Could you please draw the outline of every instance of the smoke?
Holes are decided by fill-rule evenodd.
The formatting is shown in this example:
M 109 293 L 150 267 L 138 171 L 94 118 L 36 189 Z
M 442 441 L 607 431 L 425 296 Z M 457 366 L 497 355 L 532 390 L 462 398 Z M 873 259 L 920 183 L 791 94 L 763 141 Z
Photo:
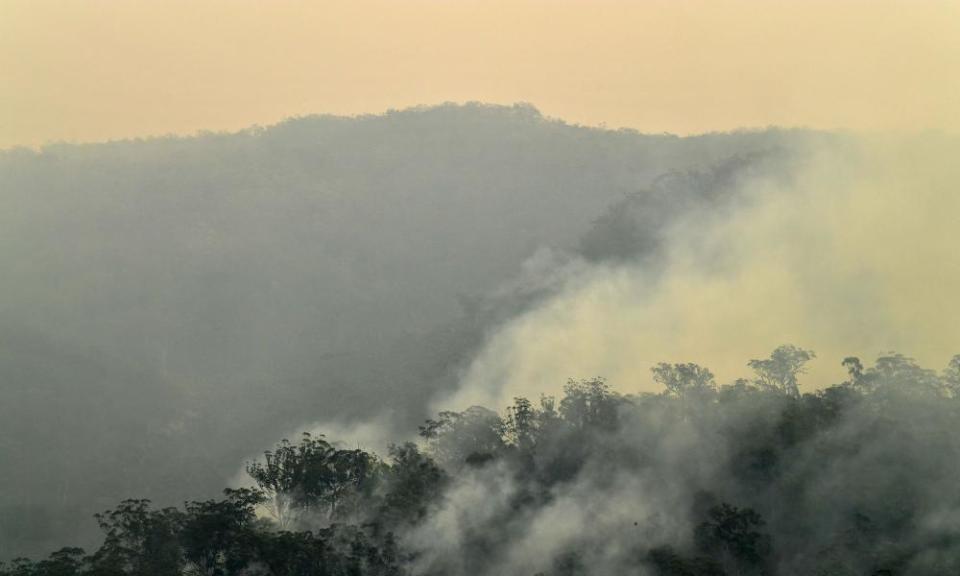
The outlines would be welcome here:
M 623 390 L 651 390 L 649 368 L 656 362 L 696 361 L 713 369 L 722 383 L 746 375 L 745 359 L 764 357 L 776 343 L 789 342 L 818 351 L 805 382 L 808 389 L 842 381 L 841 358 L 852 354 L 870 358 L 892 349 L 908 354 L 926 365 L 944 366 L 960 339 L 954 300 L 960 286 L 960 257 L 956 250 L 957 221 L 960 141 L 953 137 L 927 134 L 911 136 L 841 137 L 811 141 L 787 179 L 756 175 L 738 181 L 737 199 L 722 209 L 712 205 L 688 212 L 667 230 L 662 270 L 644 263 L 577 265 L 578 273 L 567 279 L 557 295 L 512 321 L 492 336 L 464 374 L 458 392 L 439 403 L 445 406 L 505 406 L 513 397 L 555 394 L 568 378 L 606 377 Z
M 721 203 L 692 201 L 652 239 L 657 249 L 609 260 L 545 249 L 529 259 L 518 278 L 492 298 L 528 301 L 492 332 L 451 395 L 435 397 L 434 407 L 461 410 L 474 404 L 504 409 L 517 396 L 557 395 L 566 380 L 602 376 L 623 392 L 654 391 L 648 368 L 659 362 L 695 361 L 712 369 L 723 383 L 747 374 L 746 360 L 765 357 L 776 344 L 791 342 L 818 352 L 803 383 L 807 391 L 844 380 L 841 359 L 852 354 L 870 359 L 889 350 L 903 351 L 928 366 L 943 366 L 956 349 L 959 334 L 951 299 L 960 287 L 960 268 L 953 241 L 959 199 L 953 194 L 960 172 L 952 160 L 960 150 L 960 141 L 946 136 L 844 137 L 814 140 L 790 164 L 790 171 L 746 171 L 724 185 L 737 189 Z M 561 435 L 549 438 L 545 453 L 569 451 L 585 459 L 571 478 L 538 483 L 508 459 L 461 469 L 427 520 L 400 537 L 417 573 L 482 574 L 619 574 L 649 566 L 650 551 L 665 545 L 687 550 L 698 522 L 698 499 L 705 493 L 759 511 L 778 546 L 775 560 L 784 574 L 810 573 L 812 559 L 865 571 L 863 547 L 886 545 L 846 542 L 864 517 L 878 525 L 893 524 L 889 503 L 895 494 L 908 494 L 917 529 L 902 535 L 918 573 L 954 560 L 955 549 L 932 544 L 955 532 L 958 503 L 944 483 L 955 477 L 953 427 L 956 422 L 923 400 L 898 400 L 880 409 L 891 428 L 878 431 L 877 404 L 855 405 L 811 440 L 787 446 L 777 474 L 766 484 L 755 484 L 744 455 L 778 435 L 786 405 L 761 397 L 730 400 L 691 419 L 649 396 L 621 412 L 617 430 L 578 448 Z M 338 427 L 339 438 L 370 436 L 376 423 Z
M 621 391 L 650 389 L 649 367 L 659 361 L 697 361 L 714 369 L 722 383 L 746 372 L 746 359 L 763 357 L 776 345 L 788 341 L 818 352 L 805 383 L 811 388 L 842 379 L 840 357 L 896 349 L 941 367 L 958 340 L 951 304 L 959 273 L 954 249 L 958 140 L 936 135 L 864 139 L 772 130 L 680 138 L 586 129 L 546 120 L 530 109 L 474 106 L 417 110 L 364 119 L 308 118 L 234 135 L 49 148 L 39 153 L 12 151 L 0 155 L 4 267 L 12 272 L 0 298 L 3 379 L 4 435 L 18 441 L 0 446 L 10 465 L 10 497 L 0 504 L 0 532 L 17 553 L 47 546 L 53 520 L 22 539 L 20 503 L 48 506 L 48 494 L 58 494 L 53 514 L 85 519 L 86 525 L 63 523 L 65 533 L 94 532 L 91 514 L 123 496 L 147 496 L 162 504 L 213 493 L 246 457 L 307 429 L 383 455 L 389 442 L 404 440 L 431 408 L 501 407 L 518 395 L 554 394 L 568 378 L 605 376 Z M 568 539 L 550 518 L 523 526 L 530 551 Z M 550 507 L 559 513 L 580 494 L 571 486 Z M 46 426 L 49 398 L 56 398 L 57 429 Z M 43 450 L 19 450 L 23 438 L 43 439 Z M 757 170 L 778 149 L 789 161 Z M 631 478 L 610 494 L 636 491 Z
M 584 128 L 544 118 L 532 106 L 431 106 L 359 118 L 307 117 L 237 133 L 0 151 L 0 265 L 5 273 L 0 295 L 0 438 L 7 490 L 0 494 L 0 556 L 36 555 L 63 541 L 92 546 L 100 536 L 91 515 L 127 496 L 149 497 L 160 506 L 215 494 L 241 461 L 288 435 L 294 438 L 317 421 L 385 420 L 381 413 L 389 408 L 396 439 L 429 415 L 431 396 L 451 388 L 490 330 L 558 292 L 574 274 L 562 264 L 597 215 L 665 172 L 688 170 L 791 145 L 801 136 L 791 131 L 742 132 L 686 138 Z M 329 428 L 328 437 L 377 448 L 376 433 Z M 606 256 L 611 248 L 602 234 L 587 256 Z M 672 220 L 670 210 L 650 221 Z
M 803 383 L 807 390 L 835 384 L 847 377 L 840 361 L 851 354 L 871 359 L 890 350 L 902 351 L 928 366 L 944 366 L 960 342 L 953 298 L 960 286 L 960 259 L 955 250 L 959 140 L 941 135 L 844 137 L 812 141 L 788 174 L 752 173 L 735 181 L 736 193 L 726 204 L 700 203 L 663 231 L 661 257 L 601 260 L 539 256 L 525 270 L 554 288 L 542 300 L 496 330 L 466 370 L 455 393 L 437 400 L 435 406 L 460 410 L 474 404 L 504 409 L 517 396 L 559 395 L 567 380 L 603 376 L 622 391 L 654 391 L 648 368 L 658 362 L 696 361 L 714 370 L 722 383 L 747 375 L 746 359 L 765 357 L 774 345 L 789 341 L 818 352 Z M 707 492 L 760 511 L 777 547 L 778 571 L 789 574 L 811 573 L 815 564 L 861 573 L 902 553 L 908 573 L 928 574 L 955 561 L 956 549 L 946 545 L 957 526 L 955 491 L 942 485 L 955 475 L 954 418 L 927 398 L 899 397 L 887 404 L 868 402 L 848 408 L 837 422 L 787 448 L 773 478 L 754 487 L 744 455 L 783 433 L 789 407 L 762 397 L 731 400 L 689 419 L 651 396 L 620 412 L 620 427 L 586 452 L 586 461 L 570 481 L 552 484 L 547 494 L 530 494 L 523 472 L 500 463 L 463 473 L 445 496 L 441 507 L 403 542 L 416 553 L 416 572 L 463 574 L 615 574 L 640 571 L 658 546 L 690 547 L 699 499 Z M 894 525 L 890 501 L 909 501 L 917 526 L 902 534 L 902 548 L 884 540 L 856 541 L 881 525 Z
M 541 480 L 531 479 L 527 468 L 498 461 L 477 470 L 463 470 L 444 498 L 442 507 L 403 540 L 417 559 L 414 573 L 533 575 L 538 574 L 609 574 L 638 573 L 649 550 L 658 546 L 687 544 L 694 522 L 691 505 L 704 488 L 723 489 L 730 452 L 727 435 L 717 433 L 717 420 L 677 418 L 678 413 L 656 402 L 625 406 L 619 411 L 617 429 L 587 439 L 557 434 L 540 436 L 534 467 L 545 466 Z M 572 454 L 582 464 L 568 481 L 561 481 L 548 463 L 562 454 Z

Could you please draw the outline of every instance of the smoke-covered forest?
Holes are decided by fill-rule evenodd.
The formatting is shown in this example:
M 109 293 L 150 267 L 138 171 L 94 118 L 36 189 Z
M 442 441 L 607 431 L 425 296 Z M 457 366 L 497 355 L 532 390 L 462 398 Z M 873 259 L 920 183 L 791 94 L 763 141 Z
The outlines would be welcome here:
M 7 150 L 0 153 L 0 554 L 2 576 L 159 574 L 662 575 L 952 574 L 960 572 L 960 360 L 952 308 L 959 282 L 954 239 L 960 141 L 937 133 L 905 138 L 773 129 L 682 137 L 583 127 L 544 117 L 532 105 L 424 107 L 360 117 L 310 116 L 239 132 Z
M 799 379 L 814 352 L 784 344 L 767 358 L 748 361 L 754 376 L 719 386 L 710 370 L 694 363 L 658 364 L 651 371 L 660 393 L 621 394 L 600 379 L 567 382 L 562 397 L 518 398 L 501 414 L 475 405 L 462 412 L 444 411 L 418 428 L 420 441 L 393 444 L 383 456 L 312 435 L 280 443 L 246 465 L 250 487 L 227 489 L 220 498 L 186 502 L 182 507 L 155 507 L 147 500 L 127 500 L 96 517 L 106 539 L 91 555 L 78 548 L 64 548 L 37 563 L 18 559 L 1 572 L 5 576 L 97 574 L 443 575 L 552 575 L 621 574 L 680 575 L 821 574 L 825 575 L 950 574 L 960 572 L 960 494 L 956 485 L 960 464 L 960 355 L 938 374 L 899 354 L 886 354 L 867 367 L 856 356 L 844 359 L 848 380 L 813 393 L 799 393 Z
M 282 437 L 319 424 L 350 429 L 351 422 L 375 419 L 384 438 L 407 433 L 431 413 L 430 399 L 457 386 L 458 377 L 492 330 L 560 287 L 556 262 L 634 260 L 657 253 L 666 224 L 694 206 L 714 204 L 731 193 L 739 173 L 780 162 L 797 135 L 777 131 L 683 138 L 583 128 L 544 118 L 531 107 L 448 106 L 356 118 L 308 117 L 246 132 L 10 150 L 0 153 L 0 265 L 4 269 L 0 313 L 0 558 L 42 554 L 65 541 L 94 547 L 101 536 L 92 515 L 128 496 L 147 497 L 165 506 L 214 495 L 235 476 L 242 462 Z

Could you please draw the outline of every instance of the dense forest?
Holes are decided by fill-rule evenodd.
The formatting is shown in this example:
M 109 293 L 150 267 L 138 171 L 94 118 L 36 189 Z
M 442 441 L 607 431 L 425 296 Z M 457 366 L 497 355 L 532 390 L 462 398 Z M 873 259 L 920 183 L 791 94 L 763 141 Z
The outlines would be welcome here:
M 432 400 L 457 386 L 460 373 L 497 328 L 563 287 L 555 271 L 568 261 L 591 267 L 635 261 L 655 271 L 669 224 L 697 210 L 717 211 L 738 194 L 740 181 L 754 177 L 787 178 L 810 132 L 773 130 L 681 137 L 581 127 L 544 117 L 534 107 L 473 105 L 418 108 L 355 118 L 313 115 L 243 132 L 0 150 L 0 266 L 4 271 L 0 315 L 0 560 L 42 554 L 63 541 L 94 547 L 101 535 L 92 515 L 133 494 L 167 507 L 189 498 L 215 497 L 244 461 L 282 437 L 317 428 L 333 435 L 353 421 L 375 421 L 388 438 L 403 437 L 431 413 Z
M 292 575 L 579 575 L 648 574 L 652 576 L 737 575 L 939 575 L 960 573 L 960 355 L 941 372 L 924 368 L 908 357 L 889 352 L 868 366 L 855 357 L 844 359 L 847 381 L 814 392 L 800 393 L 799 381 L 814 352 L 786 344 L 766 358 L 748 361 L 754 376 L 719 385 L 709 369 L 692 363 L 657 364 L 650 374 L 660 393 L 617 393 L 602 379 L 568 382 L 561 397 L 519 398 L 502 414 L 480 407 L 442 412 L 419 427 L 419 442 L 399 442 L 382 456 L 314 434 L 281 443 L 247 464 L 248 487 L 225 490 L 221 497 L 188 502 L 180 507 L 156 507 L 148 499 L 127 500 L 95 517 L 103 532 L 103 544 L 91 552 L 66 547 L 39 561 L 15 560 L 0 569 L 2 576 L 237 574 Z

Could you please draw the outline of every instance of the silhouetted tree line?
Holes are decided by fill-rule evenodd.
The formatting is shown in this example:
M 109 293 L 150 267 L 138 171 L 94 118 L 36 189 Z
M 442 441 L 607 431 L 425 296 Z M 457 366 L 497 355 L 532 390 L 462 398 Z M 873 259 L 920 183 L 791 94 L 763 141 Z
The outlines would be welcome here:
M 813 393 L 800 393 L 799 378 L 814 353 L 790 345 L 778 347 L 769 358 L 748 362 L 756 376 L 719 386 L 710 370 L 692 363 L 658 364 L 651 375 L 665 390 L 658 394 L 624 395 L 611 390 L 602 379 L 568 382 L 561 398 L 518 399 L 502 414 L 480 407 L 444 412 L 420 427 L 421 442 L 392 445 L 385 460 L 361 449 L 346 449 L 307 433 L 296 443 L 284 440 L 246 468 L 255 488 L 227 489 L 221 499 L 188 502 L 181 508 L 154 509 L 148 500 L 128 500 L 96 517 L 105 537 L 101 546 L 90 555 L 78 548 L 64 548 L 39 561 L 18 559 L 0 568 L 1 576 L 150 575 L 269 575 L 536 574 L 547 576 L 602 574 L 647 574 L 658 576 L 960 574 L 960 355 L 938 374 L 897 353 L 886 354 L 868 368 L 857 358 L 844 359 L 848 380 Z M 560 545 L 521 548 L 544 557 L 519 561 L 510 552 L 532 532 L 543 531 L 543 518 L 580 518 Z M 595 516 L 556 516 L 564 497 Z M 450 521 L 459 502 L 476 522 Z M 464 486 L 483 497 L 462 504 Z M 633 516 L 636 502 L 647 502 L 648 514 Z M 493 504 L 499 490 L 505 503 Z

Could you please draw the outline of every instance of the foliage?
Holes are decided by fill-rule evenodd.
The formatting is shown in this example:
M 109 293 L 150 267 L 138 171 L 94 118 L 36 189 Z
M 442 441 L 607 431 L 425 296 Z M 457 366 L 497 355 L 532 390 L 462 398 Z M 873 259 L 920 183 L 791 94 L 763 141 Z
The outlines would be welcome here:
M 960 573 L 960 542 L 955 520 L 960 503 L 954 484 L 960 469 L 960 398 L 957 393 L 960 356 L 938 374 L 895 352 L 883 355 L 870 367 L 852 356 L 843 361 L 849 380 L 815 392 L 799 393 L 799 375 L 814 353 L 783 345 L 767 359 L 749 362 L 757 377 L 718 387 L 711 371 L 692 363 L 655 365 L 651 377 L 664 388 L 663 393 L 623 397 L 600 379 L 567 382 L 562 398 L 541 397 L 538 404 L 519 397 L 501 414 L 479 407 L 441 413 L 421 427 L 422 446 L 409 442 L 391 446 L 386 462 L 366 451 L 343 449 L 319 436 L 304 435 L 297 444 L 284 440 L 246 468 L 257 488 L 227 489 L 222 498 L 188 502 L 181 508 L 153 508 L 149 500 L 127 500 L 96 517 L 105 535 L 101 546 L 89 555 L 79 548 L 64 548 L 37 562 L 18 559 L 0 567 L 0 576 L 242 575 L 397 576 L 408 574 L 540 574 L 547 576 L 630 573 L 664 576 L 900 574 L 926 576 Z M 530 545 L 525 538 L 534 530 L 557 535 L 554 547 Z M 639 505 L 650 517 L 630 520 Z
M 315 438 L 305 432 L 299 444 L 295 445 L 284 439 L 274 450 L 265 452 L 263 461 L 247 463 L 247 472 L 265 494 L 268 509 L 282 529 L 290 527 L 296 520 L 298 515 L 313 513 L 321 514 L 332 520 L 358 513 L 359 500 L 370 495 L 379 480 L 380 464 L 376 457 L 361 450 L 338 449 L 322 438 Z
M 708 396 L 717 391 L 713 373 L 709 370 L 693 363 L 686 363 L 674 364 L 660 363 L 652 369 L 653 380 L 664 387 L 667 393 L 680 397 L 687 397 L 691 396 L 700 397 Z
M 815 357 L 814 352 L 791 345 L 783 345 L 774 350 L 769 359 L 751 360 L 747 363 L 757 374 L 756 384 L 763 388 L 774 390 L 796 397 L 800 395 L 798 383 L 798 376 L 804 372 L 806 363 Z

